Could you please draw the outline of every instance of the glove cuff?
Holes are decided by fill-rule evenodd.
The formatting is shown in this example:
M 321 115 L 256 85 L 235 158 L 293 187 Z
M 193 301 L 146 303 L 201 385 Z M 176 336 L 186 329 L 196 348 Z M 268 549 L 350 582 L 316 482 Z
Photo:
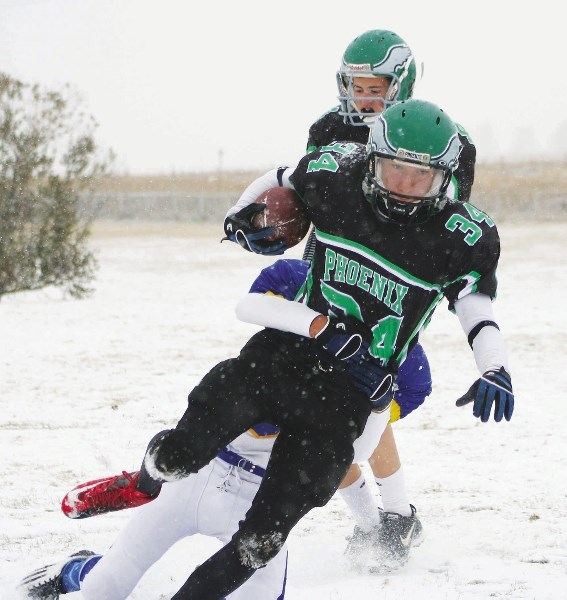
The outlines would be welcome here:
M 486 372 L 482 375 L 481 379 L 495 386 L 508 392 L 512 390 L 511 377 L 503 366 L 498 370 L 490 370 Z

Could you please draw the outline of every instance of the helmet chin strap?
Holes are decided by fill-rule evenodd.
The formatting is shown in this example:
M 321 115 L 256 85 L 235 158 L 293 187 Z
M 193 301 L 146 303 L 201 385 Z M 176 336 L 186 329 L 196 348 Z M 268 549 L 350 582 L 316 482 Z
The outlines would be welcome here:
M 388 194 L 382 198 L 389 213 L 399 214 L 405 217 L 409 217 L 413 216 L 416 212 L 422 205 L 418 203 L 419 204 L 414 204 L 402 201 L 395 198 Z M 409 210 L 402 210 L 402 208 L 413 207 Z M 396 205 L 400 207 L 400 209 L 396 211 Z
M 375 180 L 369 171 L 367 171 L 363 179 L 362 184 L 362 190 L 367 200 L 371 201 L 374 198 L 378 191 L 378 187 Z

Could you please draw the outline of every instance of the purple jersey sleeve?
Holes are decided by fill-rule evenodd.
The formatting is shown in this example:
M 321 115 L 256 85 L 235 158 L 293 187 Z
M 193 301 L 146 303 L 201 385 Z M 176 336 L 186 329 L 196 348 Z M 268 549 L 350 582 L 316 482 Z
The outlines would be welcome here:
M 427 357 L 421 345 L 417 343 L 408 355 L 406 359 L 399 368 L 397 379 L 398 390 L 395 392 L 394 405 L 392 412 L 392 421 L 402 418 L 406 416 L 421 405 L 432 390 L 432 386 L 431 373 Z
M 262 270 L 250 288 L 251 293 L 270 293 L 281 296 L 288 300 L 294 300 L 299 290 L 305 281 L 310 263 L 307 261 L 296 259 L 280 259 L 270 266 Z

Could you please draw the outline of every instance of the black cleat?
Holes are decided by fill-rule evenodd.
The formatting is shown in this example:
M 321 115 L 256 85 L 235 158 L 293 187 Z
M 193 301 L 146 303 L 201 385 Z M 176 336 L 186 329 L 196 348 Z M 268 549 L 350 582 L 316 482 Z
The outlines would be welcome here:
M 384 572 L 393 571 L 401 567 L 408 561 L 410 549 L 421 544 L 424 538 L 423 526 L 416 514 L 416 508 L 410 504 L 412 514 L 408 516 L 403 516 L 397 513 L 381 512 L 381 526 L 378 533 L 378 538 L 374 545 L 374 553 L 378 560 L 378 568 L 371 568 L 371 572 Z
M 63 579 L 61 575 L 63 569 L 70 561 L 80 559 L 85 559 L 95 555 L 95 553 L 89 550 L 82 550 L 71 555 L 58 563 L 44 566 L 34 571 L 23 579 L 18 586 L 18 590 L 22 593 L 22 597 L 32 600 L 58 600 L 60 596 L 67 593 L 63 587 Z
M 348 539 L 348 543 L 344 553 L 346 557 L 356 565 L 361 562 L 364 562 L 365 554 L 367 554 L 372 548 L 378 535 L 379 527 L 373 527 L 370 531 L 366 532 L 357 525 L 355 525 L 352 535 Z
M 355 526 L 354 531 L 348 542 L 345 554 L 355 569 L 361 572 L 382 573 L 394 572 L 407 562 L 411 547 L 420 545 L 424 538 L 423 527 L 420 520 L 417 516 L 415 507 L 410 505 L 412 514 L 408 516 L 403 516 L 397 513 L 380 511 L 380 526 L 374 528 L 368 532 L 364 532 L 360 527 Z

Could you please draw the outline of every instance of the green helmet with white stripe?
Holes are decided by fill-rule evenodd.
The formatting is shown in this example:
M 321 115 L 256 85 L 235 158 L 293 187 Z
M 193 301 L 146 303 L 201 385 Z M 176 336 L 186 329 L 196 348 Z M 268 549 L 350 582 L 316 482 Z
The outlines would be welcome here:
M 363 113 L 358 108 L 353 89 L 353 81 L 355 77 L 371 78 L 376 77 L 386 77 L 391 81 L 383 102 L 385 108 L 396 102 L 409 99 L 412 95 L 416 79 L 416 63 L 411 50 L 404 40 L 394 32 L 386 30 L 370 30 L 356 37 L 349 45 L 343 54 L 341 64 L 337 74 L 337 82 L 341 107 L 340 113 L 344 118 L 345 123 L 353 125 L 369 125 L 379 113 Z
M 363 184 L 364 193 L 380 220 L 398 224 L 412 224 L 421 223 L 445 207 L 447 200 L 447 190 L 453 171 L 457 168 L 459 155 L 462 149 L 457 127 L 448 115 L 435 104 L 423 100 L 412 99 L 390 106 L 376 119 L 371 131 L 367 148 L 367 170 Z M 387 174 L 404 174 L 415 181 L 421 178 L 427 184 L 421 193 L 405 192 L 399 187 L 395 190 L 388 188 Z M 396 176 L 390 175 L 390 181 Z

